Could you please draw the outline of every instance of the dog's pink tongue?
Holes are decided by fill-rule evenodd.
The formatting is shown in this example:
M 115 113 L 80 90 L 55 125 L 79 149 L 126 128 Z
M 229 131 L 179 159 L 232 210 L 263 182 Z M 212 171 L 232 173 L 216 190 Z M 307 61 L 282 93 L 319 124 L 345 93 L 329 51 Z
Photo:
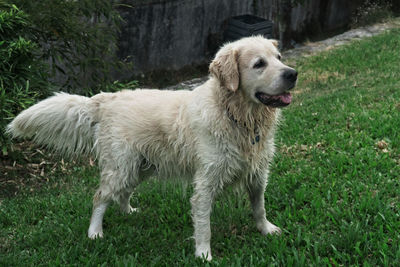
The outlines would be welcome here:
M 288 92 L 284 93 L 280 95 L 279 94 L 279 99 L 284 103 L 286 104 L 290 104 L 292 100 L 292 97 L 290 93 Z

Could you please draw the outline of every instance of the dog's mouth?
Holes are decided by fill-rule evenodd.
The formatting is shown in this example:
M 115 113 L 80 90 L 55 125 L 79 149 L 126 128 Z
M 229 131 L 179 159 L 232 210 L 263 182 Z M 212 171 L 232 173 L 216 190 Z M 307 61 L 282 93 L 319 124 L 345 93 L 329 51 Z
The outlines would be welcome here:
M 292 99 L 292 97 L 290 93 L 289 92 L 285 92 L 281 94 L 277 95 L 269 95 L 261 92 L 257 92 L 255 95 L 258 100 L 265 105 L 273 107 L 283 107 L 287 106 L 291 103 Z

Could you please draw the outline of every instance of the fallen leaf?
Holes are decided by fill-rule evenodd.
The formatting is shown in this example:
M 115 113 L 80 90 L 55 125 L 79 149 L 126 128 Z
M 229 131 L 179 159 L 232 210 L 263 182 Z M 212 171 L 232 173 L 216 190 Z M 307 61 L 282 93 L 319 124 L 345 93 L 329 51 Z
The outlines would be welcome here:
M 379 149 L 383 150 L 386 149 L 387 151 L 388 143 L 383 140 L 381 140 L 377 142 L 376 145 Z
M 300 148 L 301 151 L 307 151 L 308 149 L 307 145 L 301 145 Z

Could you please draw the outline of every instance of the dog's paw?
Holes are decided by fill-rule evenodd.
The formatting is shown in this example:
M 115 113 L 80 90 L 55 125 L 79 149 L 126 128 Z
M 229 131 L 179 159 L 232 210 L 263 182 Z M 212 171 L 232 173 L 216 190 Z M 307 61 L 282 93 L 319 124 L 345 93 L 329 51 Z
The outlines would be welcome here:
M 134 212 L 139 212 L 139 208 L 133 208 L 133 207 L 129 205 L 130 206 L 122 207 L 121 208 L 122 213 L 129 214 L 136 213 Z
M 97 232 L 93 231 L 89 231 L 88 233 L 88 237 L 93 240 L 98 238 L 102 238 L 103 236 L 103 231 Z
M 208 248 L 201 247 L 196 249 L 195 256 L 198 258 L 200 258 L 205 261 L 211 261 L 212 259 L 211 252 L 212 251 Z
M 206 261 L 210 262 L 212 259 L 212 258 L 211 254 L 207 253 L 206 254 L 202 253 L 201 255 L 197 255 L 197 254 L 196 252 L 196 257 L 199 258 L 200 258 L 204 261 Z
M 275 235 L 280 235 L 282 231 L 281 230 L 280 228 L 270 223 L 267 227 L 268 234 Z
M 267 234 L 274 235 L 280 235 L 282 231 L 281 230 L 280 228 L 271 223 L 267 221 L 267 222 L 260 224 L 262 225 L 257 225 L 258 230 L 264 235 L 269 235 Z
M 130 206 L 129 209 L 130 210 L 126 213 L 130 214 L 139 212 L 139 208 L 134 208 Z

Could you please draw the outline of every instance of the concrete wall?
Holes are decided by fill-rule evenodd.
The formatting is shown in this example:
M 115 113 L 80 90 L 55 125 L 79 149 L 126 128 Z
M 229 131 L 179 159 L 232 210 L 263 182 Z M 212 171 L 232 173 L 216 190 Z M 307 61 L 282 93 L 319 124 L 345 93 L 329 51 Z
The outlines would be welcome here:
M 176 70 L 189 65 L 197 65 L 207 63 L 222 42 L 222 34 L 226 20 L 233 16 L 244 14 L 253 14 L 275 21 L 275 38 L 279 39 L 289 46 L 292 39 L 298 42 L 312 35 L 344 27 L 350 22 L 350 16 L 356 5 L 348 2 L 355 3 L 359 1 L 335 0 L 301 0 L 302 4 L 295 4 L 300 0 L 293 0 L 289 8 L 282 9 L 282 0 L 163 0 L 150 0 L 144 1 L 126 0 L 122 3 L 133 6 L 119 9 L 125 22 L 121 30 L 118 56 L 133 61 L 136 74 L 148 72 L 153 70 L 170 69 Z M 289 10 L 290 16 L 282 16 L 282 10 Z

